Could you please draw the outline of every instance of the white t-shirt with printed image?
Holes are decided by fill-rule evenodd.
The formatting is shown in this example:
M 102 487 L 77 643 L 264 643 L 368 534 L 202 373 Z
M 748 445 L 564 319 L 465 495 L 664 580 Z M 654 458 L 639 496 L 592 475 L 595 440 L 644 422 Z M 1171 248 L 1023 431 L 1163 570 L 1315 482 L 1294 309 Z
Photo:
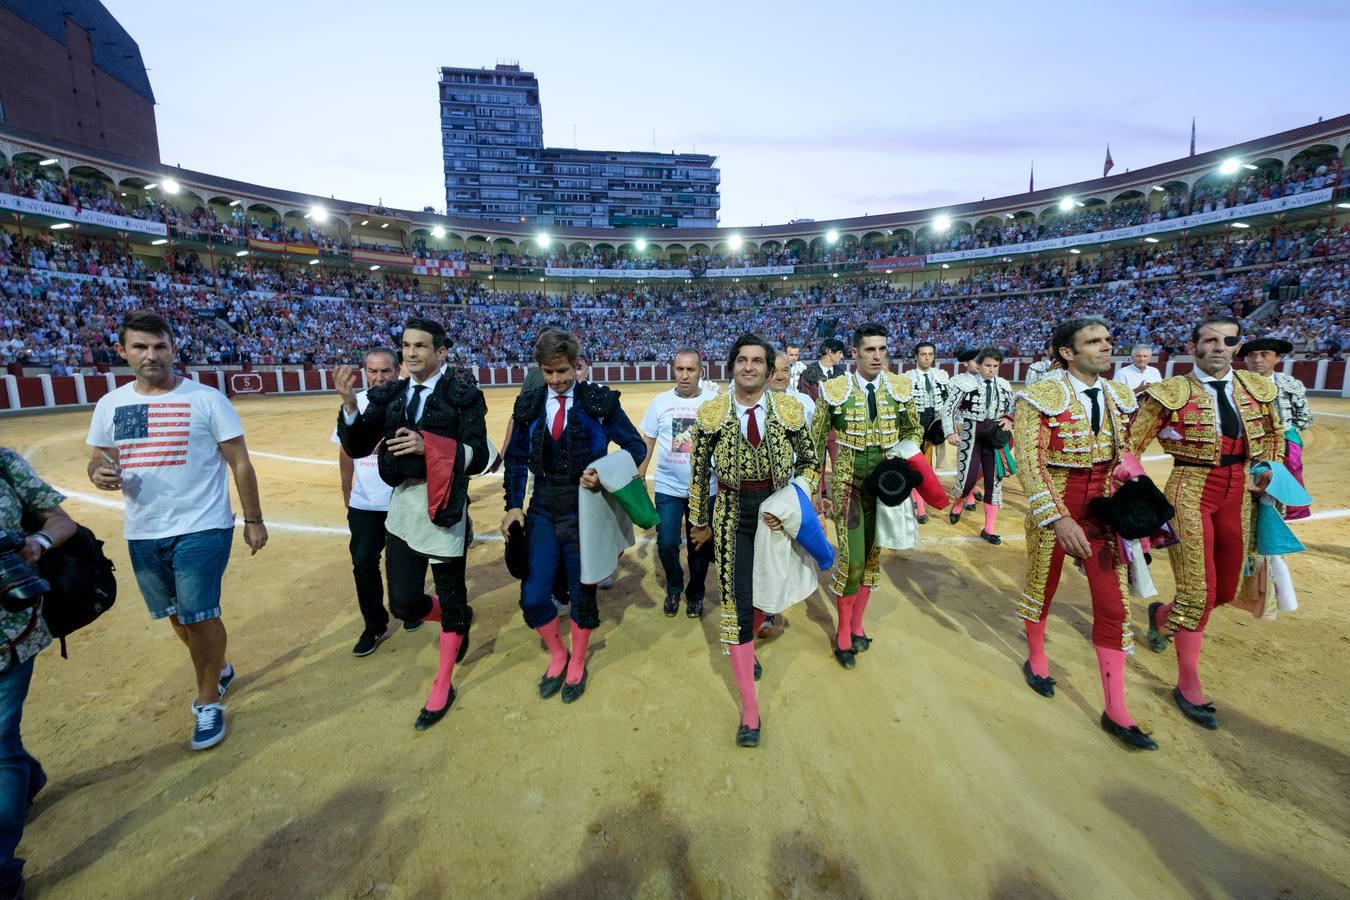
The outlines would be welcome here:
M 125 504 L 124 535 L 127 540 L 158 539 L 235 526 L 228 485 L 228 466 L 218 444 L 244 434 L 240 418 L 229 400 L 221 392 L 188 379 L 181 379 L 175 389 L 166 393 L 149 395 L 137 392 L 133 381 L 106 394 L 97 402 L 86 441 L 94 447 L 117 447 L 122 473 Z
M 376 450 L 366 457 L 353 460 L 353 478 L 349 504 L 349 508 L 381 512 L 388 512 L 393 489 L 380 477 L 378 469 L 379 445 Z M 355 393 L 356 403 L 359 415 L 365 411 L 370 403 L 365 390 Z M 336 427 L 332 435 L 332 443 L 341 446 Z
M 656 491 L 673 497 L 688 497 L 691 477 L 690 459 L 692 448 L 692 432 L 698 409 L 703 403 L 715 397 L 714 393 L 703 391 L 690 398 L 681 397 L 672 389 L 654 397 L 640 424 L 640 431 L 648 438 L 656 440 L 656 454 L 654 479 Z

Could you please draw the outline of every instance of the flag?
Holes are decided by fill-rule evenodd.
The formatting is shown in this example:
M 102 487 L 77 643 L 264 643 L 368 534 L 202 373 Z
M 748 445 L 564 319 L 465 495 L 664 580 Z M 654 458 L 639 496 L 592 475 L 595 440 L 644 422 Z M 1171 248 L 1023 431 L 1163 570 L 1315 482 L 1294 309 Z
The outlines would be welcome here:
M 1032 160 L 1031 167 L 1029 185 L 1028 192 L 1033 194 L 1034 190 L 1034 160 Z
M 1104 163 L 1103 177 L 1107 176 L 1114 165 L 1111 155 L 1108 142 L 1106 151 L 1106 155 Z
M 1194 157 L 1196 150 L 1196 126 L 1195 117 L 1193 117 L 1192 124 L 1190 143 L 1189 155 Z
M 122 469 L 186 466 L 189 449 L 189 439 L 192 420 L 192 403 L 172 402 L 153 402 L 117 407 L 114 413 L 114 438 L 119 451 L 119 460 Z

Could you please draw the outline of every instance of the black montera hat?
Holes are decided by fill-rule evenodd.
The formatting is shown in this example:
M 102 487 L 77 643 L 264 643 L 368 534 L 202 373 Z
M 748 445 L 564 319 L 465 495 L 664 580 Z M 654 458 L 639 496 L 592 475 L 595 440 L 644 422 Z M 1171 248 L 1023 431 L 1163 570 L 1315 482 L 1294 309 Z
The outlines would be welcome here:
M 1111 497 L 1096 497 L 1089 503 L 1089 511 L 1099 521 L 1107 524 L 1121 537 L 1127 539 L 1138 539 L 1153 535 L 1175 516 L 1175 509 L 1150 478 L 1145 476 L 1127 482 L 1115 491 Z
M 887 458 L 877 465 L 863 481 L 864 490 L 874 496 L 880 504 L 891 507 L 900 505 L 922 481 L 922 475 L 899 458 Z

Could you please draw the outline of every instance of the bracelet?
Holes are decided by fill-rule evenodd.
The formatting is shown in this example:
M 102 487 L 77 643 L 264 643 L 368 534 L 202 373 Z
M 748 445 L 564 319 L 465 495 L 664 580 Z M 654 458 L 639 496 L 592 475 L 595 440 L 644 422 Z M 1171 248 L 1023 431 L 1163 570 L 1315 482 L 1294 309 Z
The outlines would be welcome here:
M 250 519 L 246 518 L 242 520 L 244 524 L 264 524 L 264 520 L 260 518 L 258 519 Z
M 43 531 L 40 531 L 29 536 L 37 542 L 42 548 L 44 553 L 51 550 L 53 545 L 52 538 Z

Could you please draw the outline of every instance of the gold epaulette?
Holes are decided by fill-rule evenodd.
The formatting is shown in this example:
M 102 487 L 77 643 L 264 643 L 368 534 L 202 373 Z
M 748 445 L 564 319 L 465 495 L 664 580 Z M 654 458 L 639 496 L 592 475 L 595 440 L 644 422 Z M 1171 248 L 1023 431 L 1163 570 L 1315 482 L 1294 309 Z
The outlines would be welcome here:
M 846 401 L 850 393 L 853 379 L 851 374 L 846 373 L 835 377 L 828 380 L 821 385 L 821 396 L 831 407 L 838 407 Z
M 1191 397 L 1191 379 L 1186 376 L 1173 376 L 1162 381 L 1148 386 L 1144 392 L 1154 399 L 1167 409 L 1173 411 L 1181 409 Z
M 721 394 L 705 402 L 698 407 L 696 419 L 698 426 L 705 431 L 714 431 L 719 428 L 723 420 L 727 417 L 729 406 L 731 402 L 730 391 L 725 394 Z
M 797 398 L 785 393 L 774 393 L 771 400 L 774 411 L 787 429 L 791 431 L 798 431 L 805 427 L 806 422 L 804 405 Z
M 1128 414 L 1134 412 L 1138 406 L 1138 399 L 1134 393 L 1127 385 L 1120 381 L 1107 379 L 1106 384 L 1116 403 L 1119 410 Z
M 1068 407 L 1072 399 L 1072 394 L 1063 377 L 1049 377 L 1026 386 L 1016 394 L 1015 400 L 1024 400 L 1042 413 L 1048 415 L 1057 415 L 1063 413 Z
M 913 383 L 908 375 L 885 372 L 885 377 L 890 394 L 898 403 L 907 403 L 912 399 Z
M 1234 369 L 1234 375 L 1248 393 L 1259 402 L 1266 403 L 1272 402 L 1277 398 L 1278 388 L 1271 378 L 1249 370 L 1240 370 Z

